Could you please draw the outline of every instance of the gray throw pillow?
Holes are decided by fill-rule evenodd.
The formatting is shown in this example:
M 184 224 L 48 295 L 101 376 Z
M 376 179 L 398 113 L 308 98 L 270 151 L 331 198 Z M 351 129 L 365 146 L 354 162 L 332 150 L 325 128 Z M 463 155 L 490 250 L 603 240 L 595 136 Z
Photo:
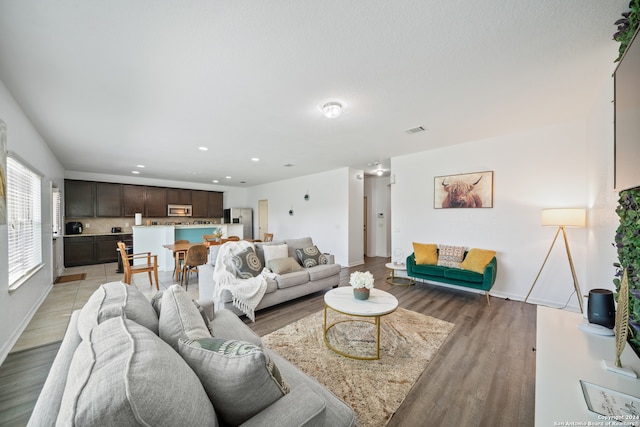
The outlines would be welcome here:
M 215 338 L 193 340 L 179 340 L 179 353 L 198 376 L 218 414 L 226 425 L 240 425 L 289 392 L 289 387 L 275 364 L 261 348 L 248 342 Z
M 212 405 L 199 379 L 180 356 L 157 336 L 147 329 L 123 317 L 109 319 L 93 328 L 89 336 L 80 343 L 73 356 L 70 366 L 56 425 L 74 426 L 132 426 L 136 425 L 161 426 L 217 426 L 217 419 Z
M 178 340 L 181 338 L 194 339 L 208 337 L 212 337 L 209 328 L 192 299 L 180 285 L 174 284 L 164 291 L 161 304 L 159 323 L 159 336 L 177 351 L 178 349 Z
M 244 279 L 255 277 L 261 274 L 263 268 L 262 263 L 253 248 L 249 247 L 233 256 L 231 260 L 237 277 Z
M 328 259 L 315 245 L 300 249 L 296 249 L 296 254 L 301 264 L 306 268 L 314 267 L 315 266 L 324 264 L 328 264 Z
M 268 262 L 268 267 L 273 273 L 278 274 L 284 274 L 292 272 L 300 271 L 304 270 L 294 258 L 288 257 L 286 258 L 281 258 L 273 259 Z

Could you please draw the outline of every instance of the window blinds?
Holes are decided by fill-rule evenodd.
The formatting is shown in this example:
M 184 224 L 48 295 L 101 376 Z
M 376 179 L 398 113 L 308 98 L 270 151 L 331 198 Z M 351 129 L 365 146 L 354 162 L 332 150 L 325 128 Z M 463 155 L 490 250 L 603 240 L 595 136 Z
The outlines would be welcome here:
M 9 286 L 13 287 L 18 282 L 23 280 L 42 264 L 41 213 L 41 177 L 12 157 L 7 157 L 7 210 Z

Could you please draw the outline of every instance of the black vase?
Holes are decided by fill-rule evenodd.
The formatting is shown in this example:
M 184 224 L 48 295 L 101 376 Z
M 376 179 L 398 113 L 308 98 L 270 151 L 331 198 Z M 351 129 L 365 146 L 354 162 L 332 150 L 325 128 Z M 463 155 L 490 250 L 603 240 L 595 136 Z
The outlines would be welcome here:
M 605 327 L 611 329 L 615 326 L 615 311 L 614 300 L 612 291 L 604 289 L 592 289 L 589 293 L 587 312 L 588 321 L 593 324 L 597 324 Z

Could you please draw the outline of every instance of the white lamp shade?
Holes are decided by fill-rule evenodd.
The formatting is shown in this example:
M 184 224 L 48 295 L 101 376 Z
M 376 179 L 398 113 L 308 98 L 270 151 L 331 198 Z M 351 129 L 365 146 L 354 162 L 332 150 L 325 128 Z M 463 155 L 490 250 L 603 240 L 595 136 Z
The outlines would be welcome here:
M 586 223 L 586 213 L 585 209 L 579 208 L 572 208 L 568 209 L 542 209 L 541 220 L 542 226 L 555 226 L 578 227 L 585 227 Z

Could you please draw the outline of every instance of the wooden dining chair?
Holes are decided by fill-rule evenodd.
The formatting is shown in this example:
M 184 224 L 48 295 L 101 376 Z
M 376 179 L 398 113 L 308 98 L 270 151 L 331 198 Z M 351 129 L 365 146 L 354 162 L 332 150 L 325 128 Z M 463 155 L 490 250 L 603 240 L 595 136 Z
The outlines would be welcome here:
M 121 256 L 124 270 L 124 282 L 130 286 L 133 274 L 143 273 L 147 272 L 151 286 L 153 285 L 152 272 L 155 279 L 156 285 L 156 289 L 159 290 L 158 272 L 157 255 L 153 255 L 149 252 L 128 255 L 126 252 L 126 247 L 124 242 L 120 241 L 117 244 Z M 140 264 L 135 264 L 135 260 L 139 260 L 142 259 L 146 259 L 146 263 Z
M 182 281 L 185 286 L 185 290 L 188 290 L 189 274 L 194 271 L 198 274 L 198 266 L 206 264 L 208 259 L 208 248 L 203 244 L 201 245 L 195 245 L 189 248 L 186 254 L 185 260 L 182 267 Z
M 175 264 L 174 268 L 173 275 L 176 275 L 176 271 L 181 271 L 182 265 L 184 261 L 186 254 L 186 250 L 182 251 L 175 251 L 174 254 L 175 260 Z M 190 243 L 190 241 L 185 239 L 180 239 L 182 240 L 177 240 L 173 243 L 176 244 L 186 244 Z
M 240 241 L 240 240 L 239 236 L 230 236 L 225 240 L 230 241 Z
M 264 233 L 264 242 L 272 242 L 273 240 L 273 234 L 271 233 Z

